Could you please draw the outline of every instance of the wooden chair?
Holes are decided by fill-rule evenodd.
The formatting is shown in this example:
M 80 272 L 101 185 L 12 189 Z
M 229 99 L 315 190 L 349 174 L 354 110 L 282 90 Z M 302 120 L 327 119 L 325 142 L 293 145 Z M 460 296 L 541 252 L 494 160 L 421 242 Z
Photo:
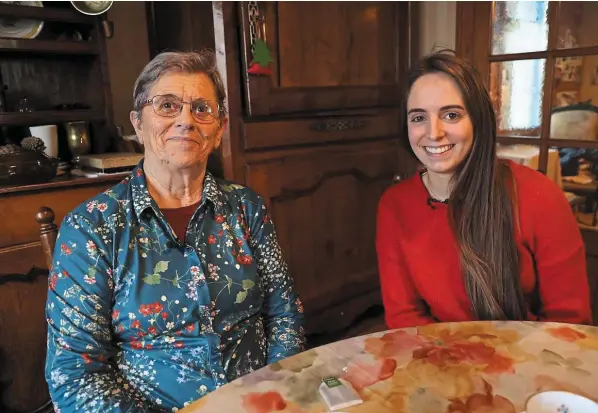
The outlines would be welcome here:
M 48 272 L 42 268 L 32 267 L 28 274 L 0 274 L 0 412 L 51 413 L 53 409 L 44 375 L 46 352 L 46 324 L 45 311 L 48 283 Z M 44 256 L 49 270 L 52 263 L 52 254 L 57 236 L 57 227 L 54 223 L 55 214 L 49 207 L 41 207 L 35 218 L 40 225 L 40 237 Z
M 42 246 L 42 248 L 48 270 L 52 268 L 53 253 L 56 242 L 58 231 L 58 226 L 54 223 L 55 215 L 52 209 L 43 205 L 37 213 L 35 217 L 36 220 L 40 226 L 40 239 Z

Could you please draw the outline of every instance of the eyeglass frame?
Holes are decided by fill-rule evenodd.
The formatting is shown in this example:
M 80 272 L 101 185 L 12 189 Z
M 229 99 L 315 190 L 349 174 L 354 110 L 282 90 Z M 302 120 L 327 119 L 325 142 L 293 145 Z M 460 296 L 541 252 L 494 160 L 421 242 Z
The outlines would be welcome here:
M 156 95 L 151 98 L 144 101 L 143 107 L 151 105 L 153 110 L 155 114 L 162 117 L 173 118 L 181 114 L 183 110 L 184 104 L 188 104 L 191 112 L 193 101 L 185 101 L 177 96 L 172 94 L 165 94 L 163 95 Z M 153 100 L 157 97 L 161 97 L 163 96 L 171 96 L 175 97 L 180 100 L 182 104 L 180 110 L 175 115 L 171 116 L 161 114 L 157 113 L 153 105 Z M 226 114 L 226 110 L 224 106 L 219 102 L 214 100 L 206 99 L 195 99 L 198 100 L 203 100 L 203 101 L 216 103 L 218 108 L 217 115 L 209 114 L 215 120 L 220 120 L 220 117 L 224 114 Z M 195 118 L 192 113 L 193 118 Z

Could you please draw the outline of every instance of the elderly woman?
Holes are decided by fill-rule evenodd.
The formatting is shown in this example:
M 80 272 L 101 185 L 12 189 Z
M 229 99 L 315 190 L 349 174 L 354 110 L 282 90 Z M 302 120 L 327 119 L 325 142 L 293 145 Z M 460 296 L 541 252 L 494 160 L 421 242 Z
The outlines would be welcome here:
M 205 170 L 209 154 L 219 146 L 228 120 L 224 107 L 225 90 L 212 53 L 161 53 L 144 68 L 134 87 L 134 109 L 129 117 L 145 150 L 144 160 L 119 184 L 76 208 L 65 217 L 60 229 L 50 277 L 47 308 L 48 338 L 46 377 L 56 410 L 62 413 L 88 411 L 115 412 L 146 411 L 175 411 L 227 382 L 273 362 L 300 352 L 304 344 L 302 306 L 294 288 L 263 199 L 250 189 L 219 180 Z

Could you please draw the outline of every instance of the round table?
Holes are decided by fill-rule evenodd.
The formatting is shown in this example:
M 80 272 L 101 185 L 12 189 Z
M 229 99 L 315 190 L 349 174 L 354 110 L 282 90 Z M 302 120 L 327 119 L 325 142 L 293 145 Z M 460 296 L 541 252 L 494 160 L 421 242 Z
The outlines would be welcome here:
M 598 401 L 598 328 L 566 324 L 525 322 L 464 322 L 440 324 L 381 332 L 333 343 L 307 351 L 263 368 L 226 385 L 180 411 L 186 413 L 229 412 L 268 413 L 272 412 L 317 413 L 329 411 L 317 392 L 322 378 L 332 376 L 346 379 L 360 394 L 365 403 L 342 410 L 348 413 L 400 413 L 404 412 L 423 413 L 521 413 L 527 398 L 539 392 L 549 390 L 570 391 Z

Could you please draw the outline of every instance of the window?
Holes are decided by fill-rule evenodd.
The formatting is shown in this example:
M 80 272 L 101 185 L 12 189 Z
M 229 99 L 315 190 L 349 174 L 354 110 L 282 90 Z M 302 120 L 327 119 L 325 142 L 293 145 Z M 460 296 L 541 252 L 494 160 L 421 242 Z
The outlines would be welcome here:
M 562 1 L 497 1 L 493 2 L 457 2 L 457 53 L 472 60 L 486 80 L 496 114 L 500 147 L 499 152 L 505 156 L 530 159 L 530 164 L 560 183 L 565 192 L 577 191 L 578 195 L 586 197 L 591 208 L 589 221 L 598 221 L 598 110 L 598 31 L 595 26 L 598 19 L 598 2 Z

